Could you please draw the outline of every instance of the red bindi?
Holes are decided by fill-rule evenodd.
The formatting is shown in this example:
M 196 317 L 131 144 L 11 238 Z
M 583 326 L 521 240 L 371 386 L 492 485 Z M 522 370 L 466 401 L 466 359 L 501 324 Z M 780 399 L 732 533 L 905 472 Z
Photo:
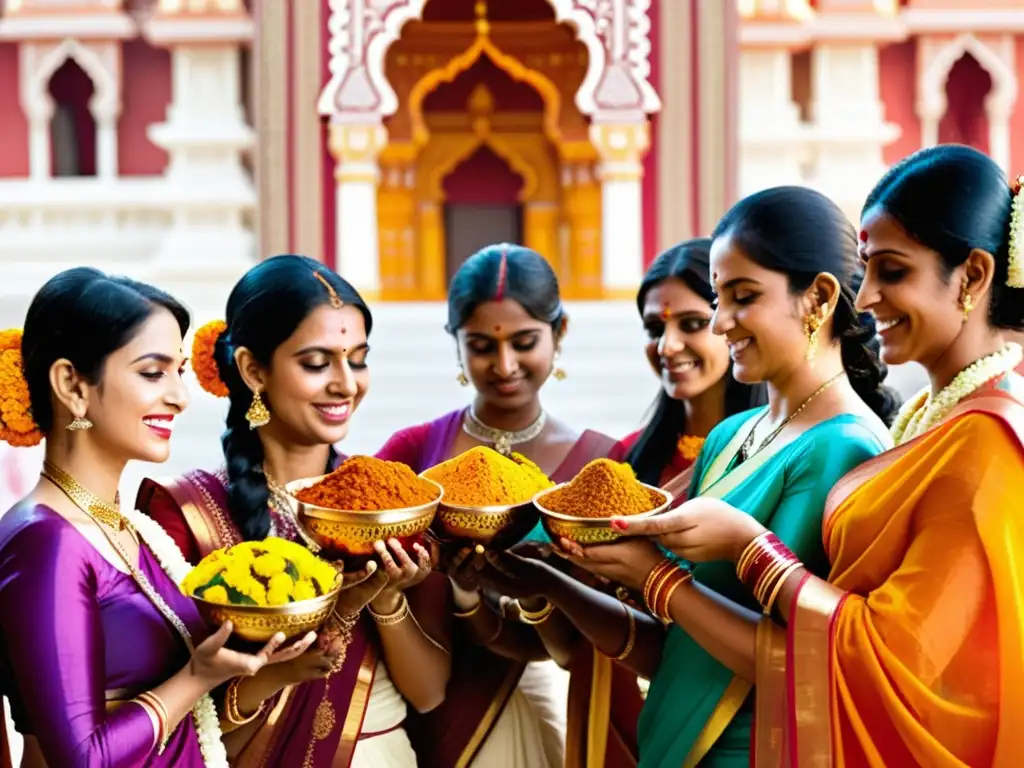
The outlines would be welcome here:
M 496 333 L 500 333 L 503 326 L 497 325 L 495 327 L 494 325 L 494 330 Z
M 672 315 L 670 308 L 666 306 L 662 309 L 661 316 L 663 320 L 669 320 Z
M 859 238 L 861 242 L 867 242 L 868 238 L 868 234 L 865 230 L 861 230 L 859 234 Z
M 347 327 L 342 327 L 341 330 L 342 335 L 347 334 Z

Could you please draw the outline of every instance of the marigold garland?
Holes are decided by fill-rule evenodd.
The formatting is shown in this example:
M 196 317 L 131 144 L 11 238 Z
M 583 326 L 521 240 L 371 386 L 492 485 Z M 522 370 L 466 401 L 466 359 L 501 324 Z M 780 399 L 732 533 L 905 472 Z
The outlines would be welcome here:
M 215 349 L 218 338 L 228 329 L 226 324 L 222 319 L 209 322 L 197 329 L 193 337 L 192 350 L 192 368 L 199 384 L 204 390 L 217 397 L 226 397 L 230 394 L 225 383 L 221 380 L 215 358 Z
M 43 437 L 31 414 L 31 404 L 27 382 L 24 377 L 21 347 L 22 331 L 17 329 L 0 331 L 0 439 L 15 447 L 30 447 L 38 444 Z
M 684 459 L 691 461 L 695 461 L 698 457 L 704 445 L 705 438 L 691 435 L 684 435 L 679 440 L 677 444 L 677 449 Z
M 244 542 L 227 549 L 218 549 L 206 556 L 181 582 L 181 589 L 185 594 L 220 604 L 275 606 L 311 599 L 331 592 L 337 584 L 338 572 L 328 563 L 319 559 L 301 545 L 287 540 L 272 537 L 260 542 Z

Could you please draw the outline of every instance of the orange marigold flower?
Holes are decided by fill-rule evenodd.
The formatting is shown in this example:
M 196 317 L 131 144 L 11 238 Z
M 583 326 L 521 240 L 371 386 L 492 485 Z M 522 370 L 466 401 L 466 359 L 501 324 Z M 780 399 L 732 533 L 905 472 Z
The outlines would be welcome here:
M 199 384 L 206 391 L 218 397 L 227 397 L 229 393 L 228 388 L 220 378 L 214 355 L 215 347 L 218 339 L 226 330 L 228 325 L 223 321 L 218 320 L 209 322 L 196 330 L 193 340 L 192 349 L 192 368 Z
M 677 449 L 684 459 L 692 461 L 696 460 L 700 453 L 706 438 L 690 435 L 685 435 L 678 440 Z
M 27 383 L 24 378 L 21 348 L 22 332 L 16 329 L 0 331 L 0 439 L 13 446 L 28 447 L 38 444 L 43 438 L 31 414 L 31 405 Z

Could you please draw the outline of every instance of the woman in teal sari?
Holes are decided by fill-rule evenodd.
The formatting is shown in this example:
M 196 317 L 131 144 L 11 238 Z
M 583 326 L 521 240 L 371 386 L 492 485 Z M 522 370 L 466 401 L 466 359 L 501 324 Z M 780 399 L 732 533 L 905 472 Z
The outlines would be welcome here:
M 857 314 L 853 303 L 860 270 L 853 228 L 832 201 L 807 188 L 776 188 L 747 197 L 729 211 L 716 229 L 710 264 L 718 300 L 712 329 L 727 338 L 737 381 L 767 383 L 769 406 L 729 417 L 712 431 L 696 464 L 688 495 L 722 498 L 771 528 L 813 571 L 828 572 L 820 537 L 822 511 L 831 486 L 854 467 L 889 447 L 886 425 L 897 405 L 882 383 L 886 372 L 873 349 L 874 329 Z M 752 718 L 755 647 L 744 628 L 760 608 L 736 578 L 732 563 L 711 561 L 690 570 L 644 536 L 584 549 L 564 540 L 560 544 L 575 564 L 627 587 L 645 611 L 633 609 L 565 577 L 547 564 L 512 554 L 488 555 L 494 568 L 541 585 L 544 596 L 567 615 L 598 649 L 652 681 L 639 724 L 641 768 L 692 766 L 738 767 L 749 765 Z

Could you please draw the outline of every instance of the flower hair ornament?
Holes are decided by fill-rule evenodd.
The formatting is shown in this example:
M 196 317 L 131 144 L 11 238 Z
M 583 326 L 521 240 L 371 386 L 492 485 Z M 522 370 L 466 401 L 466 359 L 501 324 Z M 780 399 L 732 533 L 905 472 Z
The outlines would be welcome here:
M 1010 187 L 1013 197 L 1011 211 L 1009 246 L 1009 258 L 1007 282 L 1007 286 L 1019 289 L 1024 288 L 1024 246 L 1024 198 L 1021 194 L 1022 187 L 1024 187 L 1024 175 L 1018 175 L 1011 183 Z
M 200 386 L 209 393 L 217 397 L 229 397 L 229 392 L 227 385 L 221 380 L 215 357 L 215 350 L 218 341 L 227 330 L 227 325 L 222 319 L 209 322 L 197 329 L 193 337 L 191 362 L 193 371 Z
M 37 445 L 43 437 L 31 413 L 31 404 L 28 386 L 24 376 L 21 346 L 22 342 L 22 332 L 19 328 L 0 331 L 0 440 L 17 447 L 28 447 Z

